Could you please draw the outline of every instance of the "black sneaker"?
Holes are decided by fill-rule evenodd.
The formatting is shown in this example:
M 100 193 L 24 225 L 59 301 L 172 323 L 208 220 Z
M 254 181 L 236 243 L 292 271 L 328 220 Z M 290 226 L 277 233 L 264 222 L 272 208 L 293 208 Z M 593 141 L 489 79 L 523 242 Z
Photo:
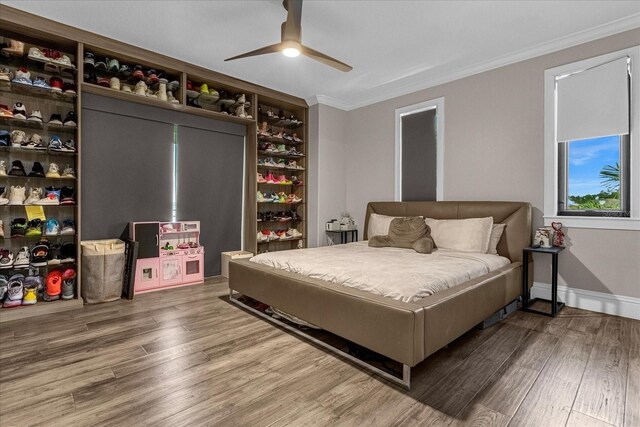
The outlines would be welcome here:
M 51 114 L 48 124 L 53 125 L 63 125 L 62 118 L 60 114 L 54 114 Z
M 19 102 L 16 102 L 13 107 L 13 118 L 16 119 L 20 119 L 25 120 L 27 119 L 27 115 L 26 108 L 23 103 Z
M 34 162 L 34 164 L 31 171 L 28 176 L 33 177 L 45 177 L 44 169 L 41 163 L 39 162 Z
M 26 176 L 26 173 L 23 165 L 21 161 L 19 160 L 13 160 L 11 169 L 8 174 L 8 175 L 15 176 Z
M 24 218 L 14 218 L 11 223 L 11 236 L 24 236 L 26 231 L 27 225 L 27 220 Z
M 75 203 L 75 192 L 74 188 L 67 186 L 65 186 L 61 188 L 60 193 L 60 205 L 74 205 Z
M 62 263 L 66 263 L 75 262 L 76 251 L 75 244 L 70 242 L 67 242 L 62 245 L 61 252 L 61 261 Z
M 49 245 L 41 242 L 32 248 L 31 253 L 31 266 L 36 267 L 46 266 L 48 261 L 49 249 Z
M 69 111 L 71 112 L 68 112 L 64 119 L 63 124 L 65 126 L 71 126 L 75 127 L 76 125 L 76 116 L 74 111 Z
M 57 265 L 61 263 L 61 251 L 62 245 L 58 243 L 51 245 L 49 252 L 47 265 Z

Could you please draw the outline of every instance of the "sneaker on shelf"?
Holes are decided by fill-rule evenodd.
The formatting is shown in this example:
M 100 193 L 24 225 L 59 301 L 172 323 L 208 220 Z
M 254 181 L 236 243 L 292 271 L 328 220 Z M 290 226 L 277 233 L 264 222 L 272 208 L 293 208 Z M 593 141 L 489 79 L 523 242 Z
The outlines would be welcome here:
M 44 300 L 48 302 L 51 301 L 57 300 L 60 298 L 62 283 L 62 277 L 60 271 L 54 270 L 50 271 L 45 280 L 45 289 Z
M 27 220 L 24 218 L 14 218 L 11 223 L 11 237 L 23 237 L 25 234 L 26 229 L 27 225 Z
M 51 186 L 44 189 L 46 193 L 44 197 L 34 204 L 37 205 L 60 205 L 60 190 Z
M 4 129 L 0 129 L 0 146 L 10 146 L 11 142 L 11 132 L 8 130 Z
M 265 197 L 261 191 L 257 191 L 257 201 L 258 203 L 262 203 L 267 201 Z
M 94 67 L 97 69 L 103 70 L 107 70 L 107 62 L 110 60 L 107 58 L 104 59 L 106 60 L 99 60 L 94 62 Z
M 132 72 L 131 77 L 135 80 L 141 80 L 144 78 L 144 74 L 142 70 L 142 66 L 140 65 L 135 65 Z
M 12 75 L 11 71 L 7 68 L 3 67 L 0 67 L 0 81 L 4 81 L 9 82 L 11 79 Z
M 5 196 L 7 196 L 6 191 L 6 187 L 2 186 L 1 188 L 0 186 L 0 205 L 6 205 L 9 203 L 9 199 Z
M 24 200 L 26 199 L 25 192 L 25 187 L 19 186 L 11 186 L 9 196 L 9 200 L 8 205 L 23 205 Z
M 13 267 L 14 259 L 13 253 L 10 250 L 2 248 L 4 249 L 0 249 L 0 269 L 6 269 L 11 268 Z
M 69 139 L 62 144 L 62 147 L 60 151 L 67 152 L 75 152 L 75 142 L 73 139 Z
M 63 222 L 62 227 L 59 233 L 61 235 L 71 235 L 75 234 L 75 224 L 74 220 L 70 219 L 64 219 Z
M 63 144 L 59 136 L 54 135 L 51 138 L 48 145 L 48 149 L 52 151 L 63 151 Z
M 61 263 L 71 263 L 75 262 L 75 256 L 76 252 L 75 248 L 75 244 L 70 242 L 67 242 L 62 245 L 60 253 L 61 253 Z
M 281 153 L 286 153 L 287 151 L 286 146 L 283 144 L 278 144 L 276 148 L 276 152 Z
M 60 178 L 59 167 L 57 164 L 53 162 L 49 164 L 48 170 L 46 173 L 46 177 L 49 178 Z
M 7 171 L 6 164 L 5 160 L 0 160 L 0 176 L 7 176 Z M 3 190 L 4 192 L 4 187 Z
M 7 292 L 8 286 L 8 281 L 6 276 L 2 275 L 0 275 L 0 303 L 4 299 Z
M 120 74 L 126 77 L 128 77 L 131 75 L 132 71 L 130 67 L 128 65 L 124 64 L 120 64 L 120 67 L 118 71 Z
M 19 130 L 15 130 L 11 132 L 11 146 L 16 148 L 21 147 L 22 143 L 24 143 L 27 138 L 26 137 L 26 133 L 23 131 Z
M 287 203 L 296 204 L 303 202 L 301 201 L 303 200 L 294 194 L 290 194 L 287 198 L 286 204 Z
M 303 142 L 302 141 L 298 136 L 297 133 L 293 133 L 292 140 L 294 142 L 298 144 Z
M 2 53 L 6 55 L 17 56 L 23 56 L 24 54 L 24 43 L 13 39 L 9 39 L 9 45 L 6 47 L 2 48 Z
M 257 173 L 257 183 L 266 183 L 267 181 L 263 176 L 261 173 Z M 6 175 L 6 170 L 5 173 Z
M 44 169 L 41 163 L 36 161 L 34 163 L 32 167 L 32 171 L 27 175 L 30 177 L 43 177 L 45 176 L 44 171 Z
M 0 117 L 9 118 L 14 118 L 13 112 L 11 111 L 7 105 L 1 104 L 0 107 Z
M 75 95 L 76 93 L 75 86 L 73 83 L 65 82 L 63 86 L 63 93 L 66 95 Z
M 8 175 L 15 176 L 26 176 L 26 173 L 23 165 L 21 161 L 19 160 L 14 160 L 12 163 L 12 167 L 8 174 Z
M 114 90 L 121 90 L 121 83 L 119 78 L 117 77 L 111 77 L 109 80 L 109 87 Z
M 75 189 L 72 187 L 67 186 L 63 186 L 60 190 L 60 205 L 75 205 Z
M 277 180 L 278 180 L 278 183 L 282 185 L 291 185 L 292 183 L 292 181 L 288 179 L 287 178 L 285 175 L 280 175 Z
M 63 124 L 61 115 L 59 114 L 54 113 L 53 115 L 52 113 L 48 122 L 49 125 L 61 125 Z
M 133 93 L 132 87 L 130 85 L 126 84 L 122 84 L 121 87 L 121 91 L 127 93 Z
M 9 278 L 7 285 L 7 294 L 3 303 L 3 308 L 8 308 L 17 306 L 22 305 L 22 302 L 24 295 L 23 281 L 24 277 L 22 274 L 15 274 Z
M 87 69 L 91 69 L 95 67 L 95 57 L 93 53 L 91 52 L 85 52 L 84 63 L 84 68 Z
M 52 89 L 50 85 L 47 82 L 44 77 L 38 76 L 33 80 L 32 85 L 39 88 L 43 89 L 50 90 Z
M 260 231 L 258 231 L 257 234 L 257 241 L 260 242 L 264 242 L 268 241 L 268 236 L 266 236 Z
M 31 258 L 32 256 L 31 266 L 36 267 L 46 266 L 48 260 L 49 248 L 48 244 L 36 244 L 31 251 Z
M 50 86 L 53 91 L 58 92 L 62 92 L 64 84 L 64 81 L 59 77 L 55 76 L 50 78 L 49 83 Z
M 62 273 L 62 277 L 63 281 L 62 288 L 61 299 L 68 300 L 73 298 L 75 294 L 75 288 L 76 274 L 75 269 L 71 268 L 66 268 Z
M 142 80 L 141 80 L 136 83 L 135 88 L 135 94 L 141 96 L 147 96 L 147 84 Z
M 32 80 L 30 79 L 30 74 L 27 70 L 27 72 L 22 72 L 21 70 L 17 70 L 15 74 L 13 79 L 10 81 L 14 84 L 16 84 L 27 85 L 32 86 Z
M 25 237 L 38 237 L 42 236 L 42 228 L 43 222 L 39 219 L 32 219 L 34 220 L 29 221 L 27 225 L 27 228 L 25 232 Z
M 285 159 L 280 158 L 275 166 L 281 168 L 286 168 L 287 166 Z
M 39 150 L 46 150 L 47 148 L 46 143 L 45 145 L 44 141 L 41 136 L 37 134 L 34 134 L 30 137 L 29 142 L 29 147 L 30 149 Z
M 64 126 L 75 127 L 77 119 L 76 120 L 76 115 L 74 111 L 69 111 L 71 112 L 68 112 L 64 119 L 63 124 Z
M 272 172 L 270 172 L 266 175 L 268 176 L 265 178 L 267 183 L 270 184 L 277 184 L 278 182 L 278 181 L 274 176 Z
M 34 204 L 42 198 L 42 193 L 43 195 L 42 189 L 38 187 L 31 187 L 29 192 L 29 196 L 27 198 L 24 202 L 24 205 L 32 205 Z
M 49 255 L 47 263 L 47 265 L 60 265 L 61 263 L 61 249 L 62 245 L 58 243 L 51 245 L 51 247 L 49 251 Z
M 53 59 L 53 61 L 56 65 L 60 65 L 64 68 L 74 68 L 75 70 L 75 67 L 68 56 L 66 55 L 62 55 L 57 58 Z
M 286 193 L 282 192 L 279 192 L 278 195 L 278 203 L 286 203 L 287 201 L 287 197 Z
M 13 118 L 16 119 L 26 120 L 27 119 L 27 115 L 26 108 L 23 103 L 19 102 L 16 102 L 13 107 Z
M 75 172 L 74 168 L 69 165 L 65 165 L 63 172 L 61 176 L 63 178 L 76 178 Z
M 298 180 L 296 176 L 292 176 L 291 178 L 293 185 L 298 186 L 303 186 L 303 181 Z
M 107 64 L 107 70 L 108 70 L 112 72 L 118 72 L 120 68 L 120 65 L 118 60 L 116 59 L 110 59 Z
M 34 284 L 33 280 L 29 280 L 27 283 L 27 279 L 35 276 L 29 276 L 24 279 L 24 296 L 22 301 L 22 305 L 32 305 L 37 303 L 37 282 Z
M 28 268 L 30 261 L 30 251 L 27 246 L 23 246 L 19 251 L 16 256 L 13 267 L 15 269 Z
M 48 236 L 56 236 L 59 234 L 60 230 L 60 226 L 57 220 L 53 218 L 49 218 L 46 222 L 46 228 L 45 235 Z
M 108 88 L 110 87 L 110 78 L 108 77 L 97 77 L 96 82 L 97 85 L 102 86 Z

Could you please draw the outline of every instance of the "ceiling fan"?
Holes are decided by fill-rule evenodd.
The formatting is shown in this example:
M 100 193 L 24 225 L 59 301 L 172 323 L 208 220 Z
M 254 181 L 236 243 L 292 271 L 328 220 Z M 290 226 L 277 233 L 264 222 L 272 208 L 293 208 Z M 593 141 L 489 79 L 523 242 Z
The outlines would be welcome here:
M 224 61 L 229 61 L 242 58 L 267 54 L 281 52 L 286 56 L 291 57 L 295 57 L 301 54 L 330 66 L 344 72 L 352 70 L 351 66 L 329 56 L 305 46 L 301 42 L 301 28 L 302 0 L 283 0 L 283 6 L 288 12 L 286 21 L 282 23 L 281 30 L 281 42 L 226 59 Z

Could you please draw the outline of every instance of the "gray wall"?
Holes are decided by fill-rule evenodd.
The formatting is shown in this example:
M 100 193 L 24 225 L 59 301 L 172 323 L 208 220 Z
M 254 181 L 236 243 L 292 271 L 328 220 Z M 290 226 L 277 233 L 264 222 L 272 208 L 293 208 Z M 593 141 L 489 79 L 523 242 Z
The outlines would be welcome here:
M 81 163 L 82 167 L 82 236 L 84 240 L 118 237 L 129 222 L 140 221 L 170 221 L 172 216 L 173 157 L 174 125 L 177 125 L 177 220 L 201 220 L 201 244 L 205 246 L 205 276 L 220 274 L 220 252 L 241 249 L 243 162 L 246 127 L 239 125 L 93 95 L 85 94 L 83 98 Z
M 640 40 L 640 28 L 626 32 L 465 78 L 348 112 L 342 112 L 342 117 L 336 119 L 337 126 L 347 121 L 346 131 L 342 138 L 346 148 L 347 209 L 363 223 L 366 205 L 368 201 L 394 200 L 394 109 L 445 96 L 444 200 L 505 200 L 528 201 L 533 205 L 533 228 L 543 225 L 543 151 L 544 147 L 543 88 L 544 70 L 554 67 L 637 45 Z M 571 247 L 560 255 L 560 284 L 569 287 L 640 298 L 640 262 L 640 231 L 629 231 L 573 228 L 568 230 Z M 535 256 L 535 281 L 550 283 L 550 268 L 547 258 Z M 321 108 L 320 121 L 331 127 L 329 120 L 323 120 Z

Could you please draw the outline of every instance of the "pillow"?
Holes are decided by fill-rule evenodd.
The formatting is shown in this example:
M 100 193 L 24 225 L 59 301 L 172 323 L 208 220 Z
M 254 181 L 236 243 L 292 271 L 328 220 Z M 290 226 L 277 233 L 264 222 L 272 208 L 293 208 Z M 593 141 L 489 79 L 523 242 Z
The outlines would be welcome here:
M 368 226 L 367 231 L 368 239 L 370 239 L 374 236 L 380 235 L 384 236 L 388 234 L 389 228 L 392 220 L 399 217 L 388 216 L 372 213 L 369 218 Z
M 406 218 L 395 218 L 391 221 L 388 234 L 383 236 L 380 235 L 374 236 L 368 240 L 368 246 L 373 247 L 386 247 L 411 248 L 420 253 L 431 253 L 434 247 L 434 243 L 431 237 L 429 228 L 421 217 L 408 217 Z
M 493 224 L 491 234 L 490 241 L 487 253 L 490 254 L 497 254 L 497 246 L 506 227 L 506 224 Z
M 493 217 L 487 217 L 485 218 L 454 219 L 438 220 L 429 218 L 425 219 L 426 224 L 430 227 L 433 240 L 438 248 L 456 250 L 466 252 L 487 253 L 489 245 L 493 222 Z

